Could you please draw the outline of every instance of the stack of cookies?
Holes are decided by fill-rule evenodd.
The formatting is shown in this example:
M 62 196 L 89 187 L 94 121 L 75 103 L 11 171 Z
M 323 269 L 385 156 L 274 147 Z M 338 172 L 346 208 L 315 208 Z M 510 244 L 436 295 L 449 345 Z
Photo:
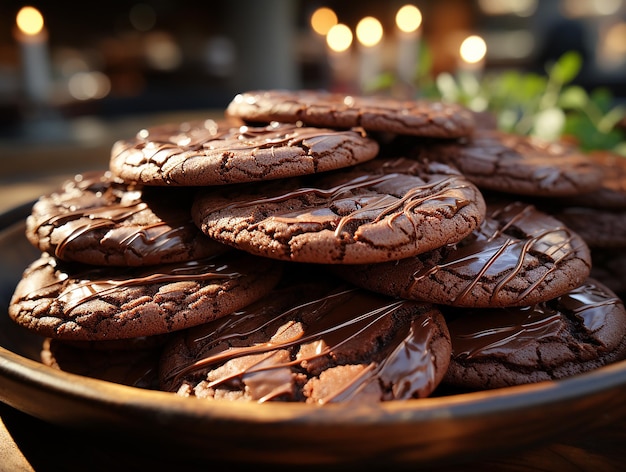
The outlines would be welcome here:
M 140 387 L 211 399 L 304 402 L 319 405 L 335 402 L 376 402 L 426 397 L 460 391 L 489 389 L 568 377 L 626 358 L 626 310 L 616 291 L 591 276 L 595 266 L 590 241 L 556 211 L 573 198 L 586 199 L 606 186 L 608 164 L 563 144 L 542 142 L 480 126 L 471 112 L 457 105 L 432 101 L 401 101 L 383 97 L 354 97 L 323 92 L 270 90 L 243 93 L 234 98 L 219 121 L 177 123 L 139 131 L 135 138 L 114 143 L 108 171 L 79 175 L 36 202 L 26 223 L 26 236 L 42 253 L 25 271 L 11 302 L 8 315 L 17 323 L 43 337 L 42 361 L 57 368 Z

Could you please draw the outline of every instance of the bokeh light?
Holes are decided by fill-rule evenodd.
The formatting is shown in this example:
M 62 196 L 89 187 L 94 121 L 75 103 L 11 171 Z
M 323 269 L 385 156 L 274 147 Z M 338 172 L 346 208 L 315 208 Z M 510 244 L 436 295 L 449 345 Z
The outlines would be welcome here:
M 397 11 L 395 19 L 397 27 L 402 31 L 406 33 L 410 33 L 416 31 L 420 26 L 422 22 L 422 15 L 420 10 L 416 6 L 408 4 L 403 6 Z
M 470 35 L 461 44 L 459 52 L 462 60 L 470 64 L 475 64 L 481 61 L 485 57 L 487 50 L 487 45 L 483 38 L 477 35 Z
M 341 52 L 345 51 L 350 48 L 353 40 L 353 36 L 352 32 L 348 26 L 342 23 L 338 23 L 331 28 L 328 32 L 326 39 L 327 44 L 330 49 L 336 52 Z
M 321 7 L 314 11 L 311 17 L 311 26 L 314 31 L 318 34 L 324 36 L 330 31 L 330 29 L 338 23 L 338 19 L 337 16 L 333 10 L 327 7 Z
M 40 12 L 35 7 L 27 6 L 20 9 L 16 17 L 16 23 L 20 31 L 28 35 L 36 35 L 42 31 L 44 24 L 44 19 Z
M 102 72 L 96 71 L 91 72 L 79 72 L 73 75 L 68 82 L 68 91 L 72 97 L 78 100 L 90 100 L 103 98 L 108 95 L 111 89 L 110 79 Z
M 356 35 L 359 42 L 366 47 L 372 47 L 378 44 L 381 40 L 383 36 L 383 28 L 381 22 L 376 18 L 368 16 L 360 20 L 356 28 Z

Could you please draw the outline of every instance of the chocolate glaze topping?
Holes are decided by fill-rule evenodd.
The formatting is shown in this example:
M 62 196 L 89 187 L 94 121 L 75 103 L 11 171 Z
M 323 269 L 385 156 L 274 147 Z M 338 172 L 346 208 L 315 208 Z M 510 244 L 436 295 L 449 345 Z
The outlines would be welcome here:
M 460 303 L 484 277 L 497 280 L 491 296 L 492 300 L 515 277 L 528 268 L 528 264 L 525 260 L 530 257 L 538 257 L 548 269 L 520 294 L 517 299 L 522 300 L 556 270 L 567 260 L 582 252 L 588 252 L 582 239 L 574 237 L 573 232 L 563 225 L 555 226 L 555 220 L 535 210 L 533 206 L 515 202 L 491 213 L 477 230 L 458 244 L 440 263 L 426 266 L 413 274 L 413 285 L 444 270 L 452 270 L 467 277 L 468 281 L 464 288 L 454 299 L 452 303 Z M 415 289 L 410 285 L 408 292 Z
M 159 261 L 159 255 L 180 253 L 182 247 L 191 243 L 202 234 L 194 224 L 189 211 L 181 211 L 191 194 L 180 193 L 164 195 L 146 195 L 146 190 L 110 179 L 110 173 L 92 173 L 78 176 L 64 185 L 61 196 L 56 200 L 57 207 L 48 209 L 53 204 L 46 201 L 35 207 L 35 212 L 29 220 L 29 230 L 32 234 L 43 235 L 53 232 L 49 249 L 57 257 L 64 260 L 71 260 L 77 250 L 71 245 L 92 232 L 97 239 L 101 249 L 112 248 L 119 254 L 127 254 L 123 261 L 132 266 L 135 260 Z M 78 242 L 83 249 L 87 244 Z M 213 244 L 208 240 L 206 246 Z
M 586 283 L 567 294 L 550 301 L 530 306 L 515 308 L 511 307 L 482 311 L 467 310 L 447 323 L 451 334 L 454 358 L 463 359 L 475 359 L 492 356 L 506 356 L 528 345 L 544 338 L 559 338 L 561 332 L 568 330 L 567 323 L 574 323 L 584 332 L 592 334 L 606 325 L 607 306 L 623 304 L 619 298 L 607 295 L 606 291 L 592 283 Z
M 266 126 L 230 126 L 210 120 L 184 123 L 180 125 L 165 125 L 140 131 L 133 140 L 119 140 L 112 148 L 112 161 L 124 162 L 126 166 L 136 167 L 154 164 L 164 178 L 179 173 L 184 174 L 192 159 L 213 159 L 211 167 L 220 164 L 224 175 L 231 170 L 229 161 L 242 152 L 256 157 L 258 152 L 263 150 L 294 149 L 293 155 L 276 156 L 272 162 L 263 163 L 267 158 L 259 159 L 259 172 L 272 172 L 267 166 L 279 166 L 302 155 L 314 157 L 312 163 L 315 168 L 311 172 L 317 172 L 318 159 L 334 155 L 342 148 L 353 157 L 354 162 L 346 161 L 345 165 L 371 159 L 376 155 L 378 148 L 377 142 L 368 138 L 362 129 L 340 130 L 306 127 L 299 123 L 292 124 L 273 122 Z M 362 148 L 365 153 L 357 159 L 352 151 L 357 148 Z
M 365 136 L 364 131 L 360 130 L 344 131 L 305 127 L 300 123 L 291 124 L 274 122 L 266 126 L 251 126 L 229 127 L 211 120 L 184 123 L 180 125 L 165 125 L 148 129 L 144 129 L 137 133 L 135 140 L 126 142 L 126 147 L 121 147 L 117 150 L 121 152 L 133 149 L 142 150 L 146 159 L 165 162 L 169 156 L 176 153 L 217 149 L 246 150 L 284 146 L 300 146 L 311 149 L 314 153 L 323 154 L 333 150 L 339 142 L 349 135 L 359 134 Z
M 434 210 L 449 217 L 471 203 L 470 197 L 473 193 L 469 187 L 468 183 L 461 175 L 451 172 L 449 167 L 432 164 L 426 169 L 414 161 L 400 158 L 384 160 L 382 165 L 377 163 L 371 167 L 370 173 L 359 172 L 355 178 L 347 176 L 345 181 L 327 188 L 302 187 L 280 193 L 267 189 L 270 195 L 259 198 L 240 199 L 223 205 L 211 205 L 211 212 L 227 211 L 278 203 L 286 202 L 292 199 L 299 199 L 317 202 L 310 204 L 311 210 L 290 210 L 287 204 L 284 209 L 276 209 L 271 212 L 270 220 L 286 223 L 306 223 L 333 224 L 336 238 L 342 238 L 351 230 L 355 231 L 358 225 L 350 225 L 351 222 L 367 221 L 373 224 L 384 220 L 388 226 L 392 226 L 394 220 L 402 215 L 413 221 L 412 214 Z M 258 226 L 262 222 L 257 222 L 249 227 Z M 433 175 L 424 175 L 431 171 Z M 368 169 L 366 165 L 361 168 Z
M 350 193 L 359 189 L 375 189 L 377 185 L 392 183 L 400 188 L 405 187 L 412 178 L 401 174 L 387 174 L 385 175 L 369 175 L 361 176 L 329 189 L 301 188 L 275 196 L 245 201 L 235 202 L 223 208 L 225 210 L 275 203 L 311 196 L 323 198 L 331 201 L 309 212 L 301 211 L 290 211 L 274 212 L 270 219 L 286 223 L 325 223 L 336 218 L 336 213 L 341 213 L 342 199 L 354 201 L 355 210 L 341 216 L 335 224 L 335 236 L 339 238 L 346 232 L 351 221 L 368 220 L 373 224 L 389 217 L 385 223 L 391 226 L 394 220 L 401 215 L 407 216 L 411 221 L 411 215 L 420 205 L 435 204 L 435 202 L 451 214 L 455 214 L 458 210 L 470 203 L 467 199 L 454 197 L 450 190 L 458 186 L 462 188 L 465 184 L 461 179 L 452 177 L 431 184 L 415 185 L 400 198 L 390 195 L 379 194 L 359 196 L 354 196 Z
M 78 306 L 91 300 L 104 297 L 108 294 L 134 286 L 169 283 L 178 281 L 219 280 L 231 280 L 241 276 L 237 270 L 219 255 L 200 260 L 160 265 L 156 271 L 154 267 L 142 268 L 121 268 L 113 272 L 108 268 L 91 267 L 81 266 L 77 272 L 77 266 L 66 266 L 52 258 L 42 258 L 34 263 L 33 268 L 37 268 L 35 264 L 53 266 L 58 273 L 48 284 L 41 285 L 37 290 L 33 290 L 24 296 L 25 300 L 34 300 L 51 293 L 56 293 L 56 300 L 65 306 L 64 311 L 68 315 Z M 71 271 L 65 271 L 69 267 Z
M 346 355 L 345 363 L 360 364 L 367 366 L 357 374 L 334 383 L 323 398 L 316 400 L 321 404 L 355 399 L 362 390 L 381 384 L 380 399 L 407 399 L 433 389 L 435 381 L 434 362 L 430 344 L 433 334 L 433 312 L 424 306 L 407 301 L 395 300 L 355 289 L 341 289 L 319 296 L 319 289 L 312 289 L 316 296 L 310 296 L 311 290 L 300 292 L 300 302 L 285 303 L 285 295 L 272 296 L 261 303 L 196 329 L 186 339 L 188 350 L 195 354 L 188 364 L 164 375 L 174 388 L 185 378 L 207 376 L 203 388 L 223 387 L 240 388 L 244 385 L 251 397 L 258 402 L 280 399 L 297 400 L 296 383 L 296 372 L 301 371 L 313 375 L 326 364 L 338 365 Z M 371 336 L 392 337 L 381 342 L 378 352 L 359 352 Z M 390 317 L 405 316 L 405 321 L 396 320 L 390 325 Z M 236 342 L 254 336 L 254 342 Z

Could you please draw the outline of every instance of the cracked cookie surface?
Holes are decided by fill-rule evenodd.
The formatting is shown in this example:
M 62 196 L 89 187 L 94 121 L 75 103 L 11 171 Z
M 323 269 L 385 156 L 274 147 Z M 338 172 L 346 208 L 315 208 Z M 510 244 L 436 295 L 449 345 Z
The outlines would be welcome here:
M 603 170 L 586 155 L 576 149 L 560 143 L 544 141 L 531 137 L 492 130 L 479 129 L 470 138 L 453 141 L 432 141 L 416 145 L 409 155 L 424 159 L 443 162 L 454 166 L 482 190 L 491 190 L 511 194 L 554 197 L 575 195 L 599 189 L 603 178 Z
M 199 260 L 145 267 L 100 267 L 74 263 L 65 263 L 45 253 L 26 269 L 14 292 L 9 309 L 9 315 L 15 322 L 45 337 L 79 341 L 96 341 L 124 339 L 158 335 L 194 326 L 226 315 L 265 295 L 279 280 L 282 266 L 276 261 L 257 258 L 243 252 L 230 250 L 223 254 Z
M 43 252 L 47 252 L 62 260 L 109 266 L 138 266 L 191 260 L 223 252 L 225 247 L 209 239 L 194 224 L 189 211 L 193 195 L 193 189 L 167 188 L 152 189 L 137 185 L 128 185 L 114 178 L 107 172 L 93 172 L 79 175 L 64 182 L 57 191 L 40 197 L 34 205 L 26 221 L 26 236 L 32 244 Z
M 309 177 L 257 184 L 205 189 L 198 193 L 192 207 L 192 215 L 199 228 L 213 239 L 254 254 L 287 261 L 337 264 L 381 262 L 406 257 L 460 240 L 476 228 L 484 218 L 484 200 L 479 190 L 454 169 L 439 163 L 422 164 L 414 160 L 401 158 L 385 159 L 379 158 L 352 168 Z
M 368 131 L 383 132 L 425 137 L 448 138 L 467 136 L 473 131 L 475 124 L 474 114 L 460 105 L 426 100 L 402 100 L 379 96 L 356 96 L 322 91 L 308 90 L 291 91 L 283 90 L 260 90 L 238 94 L 227 107 L 226 115 L 252 122 L 267 122 L 275 120 L 281 122 L 302 122 L 308 125 L 340 128 L 361 127 Z
M 450 385 L 472 389 L 490 389 L 564 378 L 586 372 L 623 359 L 626 355 L 626 311 L 622 302 L 611 290 L 593 279 L 587 279 L 581 286 L 553 300 L 526 307 L 483 310 L 457 308 L 444 311 L 452 340 L 453 355 L 444 382 Z
M 531 205 L 519 202 L 493 204 L 488 199 L 486 218 L 480 226 L 462 241 L 402 260 L 347 268 L 340 266 L 334 268 L 335 273 L 356 285 L 388 295 L 454 306 L 475 307 L 495 307 L 528 305 L 548 300 L 563 294 L 583 283 L 590 273 L 592 263 L 589 248 L 581 237 L 555 218 L 536 209 Z
M 134 139 L 117 141 L 112 148 L 109 167 L 113 174 L 128 182 L 138 182 L 147 185 L 195 186 L 204 185 L 217 185 L 275 179 L 316 173 L 354 165 L 375 158 L 380 146 L 362 130 L 339 130 L 308 127 L 297 124 L 273 123 L 266 126 L 234 126 L 209 120 L 159 126 L 139 131 Z

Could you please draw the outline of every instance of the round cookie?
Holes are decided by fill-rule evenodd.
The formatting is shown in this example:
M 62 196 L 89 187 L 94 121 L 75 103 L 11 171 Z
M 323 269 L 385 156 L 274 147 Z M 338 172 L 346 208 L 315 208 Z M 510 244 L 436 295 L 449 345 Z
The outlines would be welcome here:
M 25 234 L 32 244 L 43 252 L 47 252 L 62 260 L 109 266 L 139 266 L 192 260 L 223 252 L 224 246 L 206 237 L 193 222 L 190 212 L 193 193 L 190 189 L 152 189 L 123 183 L 106 172 L 95 172 L 86 174 L 80 174 L 65 182 L 57 192 L 39 197 L 27 219 Z
M 615 248 L 597 248 L 591 247 L 591 255 L 593 263 L 591 270 L 590 276 L 594 279 L 605 285 L 623 299 L 626 295 L 626 251 L 622 250 L 615 250 Z
M 583 194 L 570 197 L 562 201 L 556 200 L 561 204 L 569 206 L 583 206 L 592 208 L 609 209 L 615 210 L 620 209 L 626 209 L 626 157 L 607 151 L 594 151 L 589 154 L 589 158 L 601 168 L 603 172 L 603 178 L 599 188 L 594 191 Z
M 334 266 L 333 271 L 344 279 L 364 288 L 393 296 L 455 306 L 474 307 L 496 307 L 529 305 L 557 297 L 580 285 L 589 276 L 592 263 L 589 248 L 579 236 L 554 218 L 525 203 L 496 204 L 488 201 L 486 217 L 481 226 L 460 242 L 397 261 L 348 267 Z
M 593 248 L 626 248 L 626 158 L 610 152 L 602 151 L 596 151 L 589 155 L 590 159 L 602 169 L 603 177 L 600 187 L 594 191 L 566 198 L 551 198 L 537 199 L 536 204 L 545 211 L 551 214 L 575 231 Z
M 489 190 L 519 195 L 540 196 L 570 196 L 592 191 L 600 187 L 603 176 L 603 170 L 585 154 L 571 147 L 558 143 L 543 141 L 536 138 L 486 129 L 477 129 L 470 138 L 458 140 L 434 141 L 417 144 L 409 155 L 414 157 L 447 163 L 456 167 L 470 180 L 482 190 Z
M 41 353 L 41 362 L 45 365 L 66 372 L 139 388 L 158 389 L 158 364 L 162 347 L 158 346 L 127 349 L 90 349 L 78 347 L 74 344 L 66 343 L 55 339 L 45 338 Z
M 164 348 L 160 368 L 161 389 L 184 396 L 258 402 L 276 401 L 303 402 L 318 405 L 341 402 L 377 403 L 382 401 L 420 398 L 430 395 L 443 378 L 450 359 L 450 342 L 445 321 L 439 310 L 433 305 L 393 299 L 351 287 L 318 283 L 311 284 L 296 282 L 275 291 L 264 299 L 222 319 L 181 332 Z
M 192 208 L 193 221 L 208 235 L 218 241 L 257 255 L 286 261 L 335 264 L 371 263 L 407 257 L 458 241 L 473 231 L 484 218 L 484 201 L 480 192 L 454 169 L 439 163 L 421 163 L 405 158 L 379 159 L 345 170 L 304 178 L 225 188 L 208 188 L 198 193 Z
M 258 90 L 236 95 L 226 109 L 227 116 L 240 118 L 249 122 L 302 122 L 308 125 L 340 128 L 361 127 L 370 132 L 384 132 L 424 137 L 451 138 L 466 136 L 473 132 L 475 124 L 474 115 L 461 105 L 427 100 L 402 100 L 378 96 L 357 96 L 314 90 Z
M 265 295 L 279 280 L 282 266 L 275 261 L 256 258 L 243 252 L 231 250 L 209 258 L 157 266 L 127 268 L 115 267 L 99 267 L 63 262 L 45 253 L 26 269 L 14 292 L 8 311 L 11 318 L 18 324 L 45 337 L 76 341 L 99 341 L 154 336 L 190 327 L 228 314 Z
M 626 311 L 622 302 L 613 292 L 593 279 L 588 279 L 583 285 L 558 298 L 527 307 L 489 309 L 451 309 L 444 311 L 452 339 L 453 355 L 443 383 L 469 389 L 490 389 L 567 378 L 624 359 L 626 355 Z
M 582 237 L 590 247 L 597 248 L 612 248 L 621 249 L 626 248 L 626 209 L 604 209 L 580 206 L 570 206 L 557 209 L 553 207 L 548 211 Z
M 210 120 L 160 126 L 139 131 L 134 139 L 117 141 L 113 146 L 109 166 L 112 173 L 128 182 L 138 182 L 148 185 L 194 186 L 215 185 L 257 181 L 304 175 L 346 167 L 372 159 L 377 155 L 379 147 L 376 141 L 366 136 L 362 130 L 338 130 L 307 127 L 296 124 L 276 123 L 255 127 L 249 126 L 233 127 Z

